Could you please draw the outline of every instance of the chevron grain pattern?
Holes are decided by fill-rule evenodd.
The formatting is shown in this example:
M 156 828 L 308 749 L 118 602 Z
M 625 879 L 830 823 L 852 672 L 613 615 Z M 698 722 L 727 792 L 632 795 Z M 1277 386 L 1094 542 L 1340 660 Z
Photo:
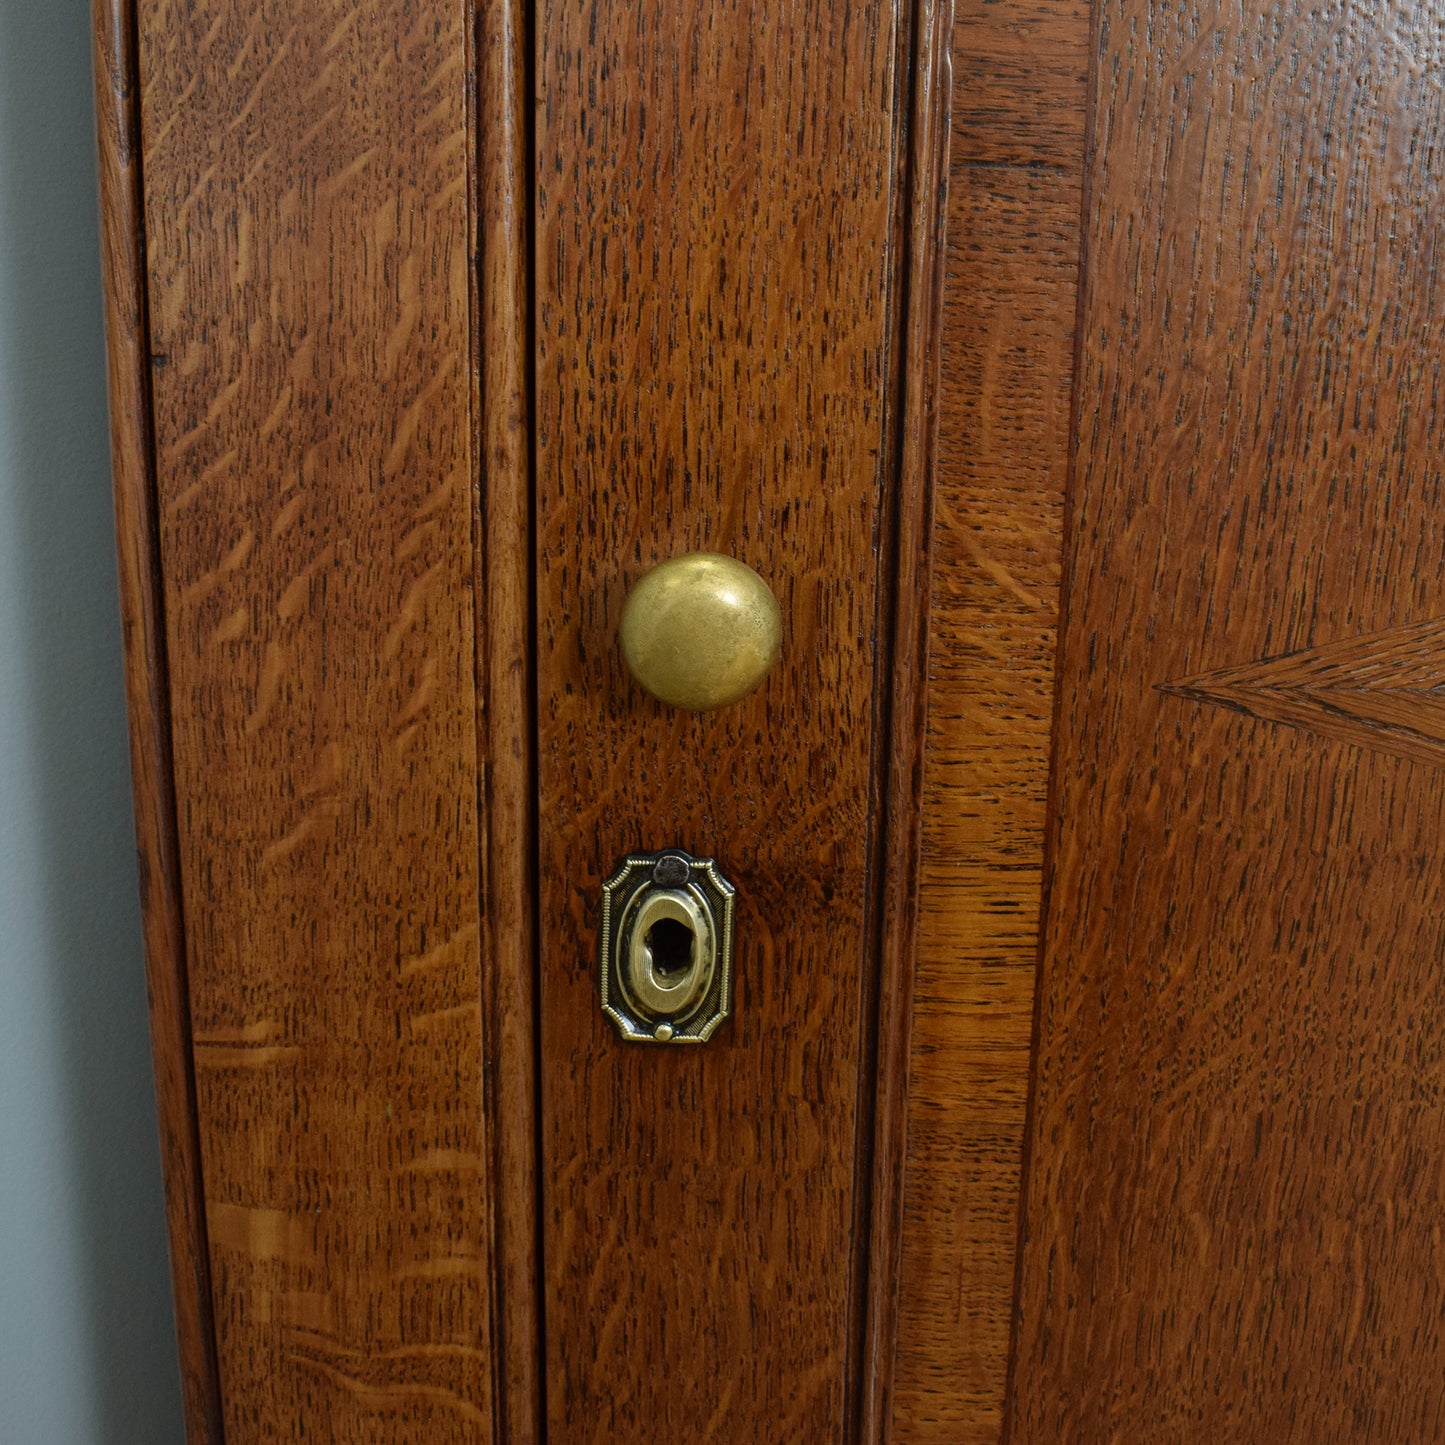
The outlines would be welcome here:
M 1445 620 L 1438 619 L 1361 638 L 1340 641 L 1161 685 L 1159 690 L 1200 702 L 1228 707 L 1253 717 L 1438 766 L 1445 766 Z

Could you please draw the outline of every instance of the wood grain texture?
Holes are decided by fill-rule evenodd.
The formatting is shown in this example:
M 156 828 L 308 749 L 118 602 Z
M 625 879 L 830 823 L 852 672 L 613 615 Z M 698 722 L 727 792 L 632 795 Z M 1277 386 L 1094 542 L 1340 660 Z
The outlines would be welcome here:
M 484 744 L 481 784 L 485 879 L 483 999 L 486 1011 L 488 1125 L 493 1143 L 491 1190 L 497 1266 L 495 1289 L 496 1440 L 504 1445 L 529 1445 L 541 1437 L 541 1300 L 537 1186 L 536 855 L 532 562 L 531 411 L 529 95 L 526 20 L 521 0 L 482 0 L 478 14 L 478 199 L 480 219 L 481 495 L 477 509 L 477 595 L 484 622 L 477 629 L 480 731 Z
M 490 1147 L 484 1128 L 473 508 L 480 451 L 473 327 L 469 11 L 465 5 L 230 0 L 204 7 L 148 0 L 139 10 L 154 413 L 181 880 L 187 907 L 192 1029 L 227 1441 L 476 1441 L 492 1431 Z
M 1278 656 L 1218 669 L 1192 678 L 1161 684 L 1161 690 L 1204 703 L 1228 707 L 1248 715 L 1440 766 L 1445 765 L 1445 620 L 1433 619 L 1362 637 L 1350 637 Z
M 856 1429 L 845 1365 L 859 1350 L 858 1217 L 868 1164 L 865 1080 L 877 873 L 880 626 L 888 568 L 881 556 L 893 456 L 887 448 L 904 163 L 900 62 L 910 39 L 903 6 L 784 3 L 740 11 L 717 0 L 650 0 L 630 7 L 547 3 L 537 13 L 537 529 L 544 1201 L 549 1439 L 837 1440 Z M 626 851 L 672 845 L 715 856 L 739 890 L 735 1016 L 705 1047 L 672 1050 L 621 1043 L 598 1010 L 595 957 L 600 885 Z M 760 571 L 778 593 L 786 623 L 781 661 L 759 693 L 716 714 L 683 715 L 651 702 L 627 680 L 615 640 L 624 591 L 654 561 L 702 547 L 734 554 Z
M 1100 7 L 1092 189 L 1055 797 L 1051 812 L 1054 866 L 1044 959 L 1011 1433 L 1016 1442 L 1134 1440 L 1142 1420 L 1159 1440 L 1430 1441 L 1445 1433 L 1444 1048 L 1439 972 L 1445 945 L 1445 880 L 1439 846 L 1445 780 L 1437 766 L 1162 692 L 1159 684 L 1422 626 L 1445 614 L 1445 437 L 1439 407 L 1445 321 L 1437 284 L 1445 227 L 1440 156 L 1445 133 L 1445 13 L 1440 5 L 1194 4 L 1174 10 L 1114 0 Z
M 1070 178 L 1082 175 L 1088 70 L 1090 5 L 1087 0 L 956 0 L 954 40 L 955 103 L 953 109 L 953 165 L 974 171 L 989 166 L 1054 167 Z M 986 184 L 986 178 L 972 173 L 972 188 Z M 954 188 L 955 205 L 963 199 Z
M 898 1332 L 908 1120 L 907 1103 L 917 945 L 930 628 L 933 490 L 937 453 L 952 75 L 951 71 L 952 5 L 924 2 L 913 12 L 907 216 L 906 284 L 901 311 L 898 483 L 892 517 L 894 572 L 887 590 L 892 664 L 880 766 L 887 768 L 881 860 L 875 1063 L 865 1066 L 865 1107 L 873 1110 L 871 1186 L 866 1197 L 867 1278 L 861 1380 L 859 1439 L 870 1442 L 885 1439 L 891 1410 Z
M 191 1047 L 185 920 L 179 871 L 152 429 L 134 9 L 126 0 L 97 0 L 93 12 L 103 280 L 105 289 L 111 439 L 121 608 L 144 943 L 182 1394 L 188 1439 L 195 1445 L 221 1445 L 220 1396 Z
M 953 1445 L 998 1441 L 1002 1425 L 1037 949 L 1077 284 L 1088 16 L 1082 3 L 991 6 L 962 0 L 952 36 L 956 88 L 942 341 L 943 374 L 933 539 L 933 587 L 920 930 L 912 1041 L 898 1351 L 890 1438 Z

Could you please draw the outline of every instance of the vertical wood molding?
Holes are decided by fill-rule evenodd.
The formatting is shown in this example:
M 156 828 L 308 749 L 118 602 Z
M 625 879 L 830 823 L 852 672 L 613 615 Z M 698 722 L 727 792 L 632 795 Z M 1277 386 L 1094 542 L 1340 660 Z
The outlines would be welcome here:
M 522 0 L 480 0 L 476 64 L 479 141 L 480 257 L 481 475 L 478 599 L 483 616 L 477 631 L 484 829 L 485 964 L 483 978 L 489 1024 L 485 1078 L 493 1149 L 497 1402 L 495 1439 L 502 1445 L 529 1445 L 540 1438 L 542 1314 L 537 1197 L 537 1045 L 535 986 L 535 739 L 532 574 L 530 243 L 529 56 Z
M 1086 0 L 1043 0 L 1029 6 L 958 0 L 953 42 L 954 95 L 933 535 L 931 639 L 920 899 L 908 1101 L 908 1131 L 898 1335 L 889 1438 L 912 1445 L 998 1445 L 1004 1402 L 1038 936 L 1059 585 L 1059 549 L 1071 409 L 1088 16 Z
M 220 1445 L 223 1436 L 191 1042 L 184 918 L 177 855 L 176 820 L 160 577 L 151 410 L 134 12 L 131 0 L 95 0 L 93 10 L 102 261 L 107 329 L 108 387 L 121 606 L 142 918 L 173 1289 L 187 1436 L 194 1445 Z
M 1044 839 L 1054 688 L 1061 527 L 1067 469 L 1078 236 L 1078 175 L 1065 168 L 983 164 L 955 167 L 952 245 L 961 264 L 950 283 L 954 321 L 944 368 L 952 367 L 947 445 L 956 469 L 939 501 L 925 865 L 912 1081 L 904 1283 L 906 1372 L 895 1412 L 901 1440 L 956 1445 L 998 1445 L 1002 1423 L 1017 1248 L 1019 1183 L 1026 1121 L 1044 868 Z
M 920 0 L 914 15 L 904 257 L 905 282 L 896 315 L 903 367 L 896 407 L 898 451 L 894 501 L 894 580 L 892 590 L 892 688 L 885 739 L 878 755 L 886 771 L 880 855 L 882 859 L 870 1197 L 859 1438 L 873 1445 L 887 1438 L 896 1343 L 907 1132 L 907 1086 L 916 953 L 926 721 L 933 481 L 936 436 L 952 88 L 951 51 L 954 0 Z

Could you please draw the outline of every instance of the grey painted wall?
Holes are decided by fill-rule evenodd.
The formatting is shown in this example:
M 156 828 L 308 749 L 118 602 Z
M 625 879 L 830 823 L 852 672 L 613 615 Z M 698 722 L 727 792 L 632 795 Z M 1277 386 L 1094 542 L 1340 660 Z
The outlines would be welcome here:
M 109 487 L 96 217 L 88 0 L 0 0 L 0 676 L 0 1437 L 9 1445 L 168 1445 L 183 1438 L 167 1267 L 136 896 Z

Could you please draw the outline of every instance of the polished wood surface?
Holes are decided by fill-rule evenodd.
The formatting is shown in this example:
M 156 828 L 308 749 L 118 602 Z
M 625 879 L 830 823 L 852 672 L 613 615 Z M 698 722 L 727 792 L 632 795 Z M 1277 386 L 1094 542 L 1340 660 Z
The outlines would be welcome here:
M 482 625 L 476 629 L 479 720 L 481 820 L 484 836 L 483 925 L 484 1085 L 492 1147 L 491 1196 L 496 1244 L 495 1312 L 496 1438 L 505 1445 L 530 1445 L 541 1438 L 541 1316 L 537 1182 L 536 873 L 535 722 L 533 681 L 531 423 L 531 204 L 527 22 L 523 0 L 480 0 L 475 63 L 479 234 L 480 456 L 476 592 Z
M 1152 1439 L 1351 1443 L 1437 1440 L 1445 1430 L 1445 1173 L 1445 1013 L 1439 984 L 1445 934 L 1439 691 L 1445 680 L 1445 440 L 1438 397 L 1445 319 L 1437 278 L 1445 235 L 1440 156 L 1445 130 L 1445 10 L 1439 5 L 1198 4 L 1168 12 L 1136 0 L 1101 5 L 1073 505 L 1052 831 L 1053 862 L 1027 1180 L 1012 1440 L 1040 1442 Z
M 127 603 L 156 635 L 131 641 L 137 743 L 157 858 L 175 857 L 149 905 L 158 1057 L 177 1132 L 168 1152 L 193 1439 L 537 1439 L 541 1331 L 547 1315 L 553 1438 L 682 1427 L 705 1438 L 853 1434 L 881 1423 L 892 1297 L 897 1211 L 916 867 L 918 765 L 946 101 L 946 10 L 931 3 L 768 16 L 772 54 L 742 46 L 725 10 L 659 8 L 635 35 L 556 8 L 537 23 L 537 174 L 529 177 L 525 17 L 511 0 L 441 9 L 223 5 L 206 15 L 156 0 L 101 33 L 114 233 L 112 316 Z M 593 924 L 556 936 L 618 855 L 667 815 L 693 848 L 728 840 L 748 887 L 754 1016 L 697 1089 L 697 1060 L 608 1053 L 590 975 L 558 967 Z M 651 557 L 687 540 L 759 557 L 790 603 L 785 679 L 710 734 L 717 751 L 657 748 L 669 719 L 627 692 L 611 650 L 579 626 Z M 549 1287 L 536 1281 L 534 960 L 539 946 L 553 1038 L 542 1131 Z M 590 768 L 633 746 L 604 810 L 585 788 L 557 807 L 546 761 Z M 748 1377 L 660 1369 L 626 1354 L 629 1328 L 672 1356 L 696 1345 Z M 578 745 L 564 699 L 595 694 L 599 656 L 608 686 L 591 753 Z M 543 887 L 535 893 L 534 708 L 541 704 Z M 601 137 L 568 128 L 566 109 L 612 94 Z M 579 1038 L 622 1082 L 612 1099 L 580 1069 Z M 597 1303 L 620 1283 L 639 1308 L 631 1325 Z M 134 68 L 147 77 L 140 136 L 125 86 Z M 605 1251 L 589 1237 L 596 1200 L 610 1194 Z M 711 1264 L 687 1279 L 674 1266 L 686 1247 Z M 637 207 L 625 220 L 605 206 L 608 183 Z M 597 451 L 639 490 L 613 490 Z M 585 1245 L 588 1291 L 567 1293 Z M 568 556 L 569 527 L 601 544 Z M 618 373 L 619 348 L 655 370 Z M 680 95 L 676 56 L 696 56 Z
M 151 422 L 149 317 L 144 275 L 139 100 L 133 8 L 124 0 L 97 0 L 93 12 L 103 280 L 105 291 L 111 447 L 141 908 L 182 1397 L 188 1439 L 194 1445 L 220 1445 L 222 1437 L 220 1386 L 211 1303 L 211 1278 L 192 1059 L 185 926 L 181 898 L 153 441 Z
M 831 1440 L 850 1432 L 862 1352 L 880 839 L 881 723 L 889 660 L 898 357 L 893 349 L 904 265 L 908 11 L 902 5 L 776 6 L 748 14 L 709 0 L 651 0 L 627 7 L 544 4 L 537 13 L 536 445 L 544 1250 L 549 1438 L 564 1440 Z M 703 1047 L 682 1050 L 622 1044 L 598 1010 L 595 957 L 600 885 L 625 852 L 672 845 L 717 858 L 738 889 L 735 1017 Z M 776 591 L 785 620 L 781 659 L 759 692 L 717 713 L 685 714 L 653 702 L 629 680 L 616 647 L 626 589 L 655 561 L 693 549 L 727 552 L 757 569 Z
M 99 3 L 98 79 L 119 532 L 152 1010 L 189 1431 L 195 1441 L 704 1440 L 1431 1440 L 1445 1432 L 1439 973 L 1445 906 L 1437 843 L 1445 794 L 1445 520 L 1438 390 L 1443 7 L 1098 4 L 1093 130 L 1086 132 L 1090 18 L 1080 0 L 961 1 L 946 255 L 934 268 L 947 76 L 943 4 L 679 5 L 324 3 Z M 597 1009 L 599 885 L 625 851 L 671 844 L 715 855 L 740 889 L 737 1014 L 704 1049 L 623 1045 Z M 783 657 L 758 693 L 713 715 L 669 711 L 631 684 L 616 648 L 622 597 L 651 563 L 689 548 L 729 552 L 758 568 L 783 601 Z
M 867 1248 L 859 1412 L 856 1438 L 868 1445 L 888 1439 L 898 1345 L 908 1131 L 907 1103 L 918 945 L 928 668 L 931 631 L 933 500 L 939 427 L 947 202 L 952 104 L 952 3 L 924 1 L 914 12 L 907 188 L 907 242 L 901 344 L 895 348 L 902 368 L 898 445 L 898 485 L 891 523 L 895 564 L 891 587 L 892 677 L 884 696 L 887 720 L 874 766 L 885 776 L 874 1049 L 863 1073 L 874 1075 L 872 1158 L 865 1209 Z
M 154 445 L 190 1006 L 226 1440 L 439 1441 L 485 1438 L 493 1424 L 491 1149 L 482 1120 L 481 887 L 473 522 L 480 447 L 473 303 L 469 14 L 463 5 L 225 2 L 204 7 L 150 0 L 139 8 Z
M 932 638 L 922 816 L 925 844 L 912 1046 L 897 1367 L 890 1439 L 953 1445 L 998 1441 L 1002 1425 L 1037 951 L 1064 493 L 1066 487 L 1083 161 L 1088 11 L 1078 0 L 1002 6 L 959 0 L 953 38 L 955 81 L 933 553 Z

